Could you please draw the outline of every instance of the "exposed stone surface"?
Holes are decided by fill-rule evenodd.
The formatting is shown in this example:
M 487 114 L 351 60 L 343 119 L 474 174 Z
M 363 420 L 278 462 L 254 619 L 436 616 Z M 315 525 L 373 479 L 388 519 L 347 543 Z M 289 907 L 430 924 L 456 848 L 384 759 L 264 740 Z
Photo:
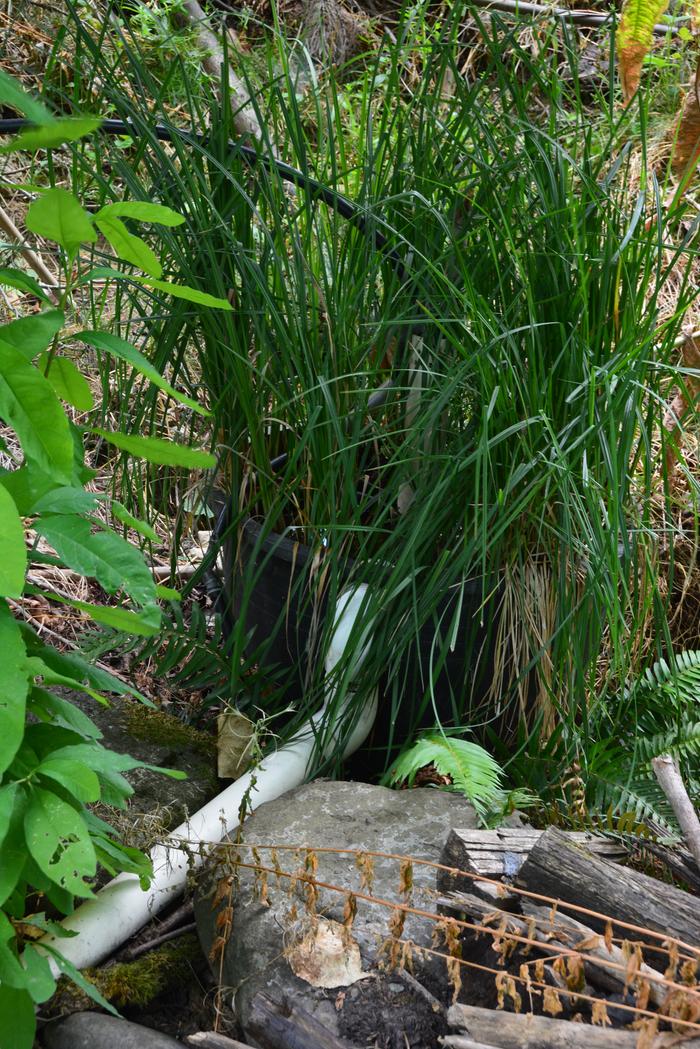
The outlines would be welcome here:
M 82 1012 L 56 1023 L 49 1024 L 42 1032 L 41 1039 L 46 1049 L 182 1049 L 183 1044 L 167 1035 L 143 1026 L 97 1012 Z
M 243 841 L 249 845 L 296 845 L 323 848 L 355 849 L 404 855 L 437 862 L 451 827 L 476 827 L 475 811 L 465 798 L 430 788 L 400 791 L 360 783 L 316 780 L 260 807 L 245 823 Z M 262 990 L 275 1000 L 297 1003 L 338 1034 L 339 1019 L 346 997 L 354 1004 L 358 996 L 367 1010 L 372 992 L 378 997 L 373 1012 L 389 1015 L 393 994 L 384 978 L 355 982 L 352 995 L 341 986 L 314 986 L 294 973 L 288 960 L 301 940 L 309 938 L 310 919 L 304 908 L 309 886 L 299 881 L 290 896 L 290 879 L 268 876 L 266 899 L 262 899 L 253 872 L 241 869 L 239 887 L 233 899 L 233 924 L 223 956 L 220 983 L 233 994 L 233 1006 L 245 1033 L 252 998 Z M 343 922 L 348 889 L 402 904 L 400 861 L 389 859 L 374 859 L 371 891 L 363 882 L 354 854 L 317 853 L 316 880 L 342 888 L 342 893 L 319 887 L 316 911 L 322 921 Z M 358 900 L 351 935 L 360 952 L 363 978 L 376 971 L 378 950 L 388 937 L 391 909 Z M 200 876 L 196 913 L 199 934 L 207 955 L 224 927 L 215 923 L 221 909 L 211 907 L 216 885 L 232 871 L 223 858 L 220 866 Z M 435 868 L 414 864 L 412 906 L 435 912 Z M 427 986 L 446 988 L 443 959 L 414 955 L 414 969 Z M 434 923 L 408 914 L 402 936 L 421 946 L 430 947 Z M 307 854 L 278 851 L 279 867 L 290 872 L 304 867 Z M 403 986 L 396 999 L 405 1010 L 409 994 Z M 241 859 L 249 862 L 252 850 L 240 847 Z M 258 849 L 262 862 L 270 861 L 270 850 Z M 346 1032 L 353 1030 L 358 1019 L 347 1017 Z M 337 965 L 336 950 L 328 968 Z M 420 1040 L 407 1043 L 414 1046 L 425 1044 Z

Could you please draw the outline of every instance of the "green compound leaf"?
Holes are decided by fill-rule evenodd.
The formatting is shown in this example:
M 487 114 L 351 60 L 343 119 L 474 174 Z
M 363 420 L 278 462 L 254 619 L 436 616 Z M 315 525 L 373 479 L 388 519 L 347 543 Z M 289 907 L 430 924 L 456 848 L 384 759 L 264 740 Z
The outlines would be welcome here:
M 0 268 L 0 286 L 8 286 L 20 291 L 34 295 L 46 303 L 50 303 L 51 299 L 43 290 L 35 278 L 15 268 Z
M 92 431 L 122 450 L 156 464 L 194 469 L 208 469 L 216 466 L 216 457 L 203 451 L 176 444 L 166 440 L 97 429 Z
M 83 412 L 90 411 L 95 405 L 90 387 L 86 379 L 74 363 L 66 357 L 54 357 L 50 365 L 48 373 L 45 373 L 45 358 L 41 357 L 38 366 L 54 390 L 58 397 L 70 404 L 78 410 Z
M 59 484 L 71 484 L 74 470 L 74 442 L 66 415 L 52 388 L 36 367 L 29 363 L 16 348 L 0 341 L 0 416 L 15 430 L 26 458 Z
M 147 358 L 128 342 L 110 333 L 93 331 L 84 331 L 79 333 L 75 337 L 101 351 L 126 362 L 156 386 L 177 401 L 188 407 L 195 412 L 206 417 L 211 416 L 210 412 L 202 407 L 194 400 L 180 393 L 165 380 Z
M 113 594 L 123 589 L 140 605 L 155 604 L 155 585 L 152 575 L 143 560 L 139 550 L 113 532 L 101 530 L 95 532 L 90 521 L 74 515 L 50 515 L 36 519 L 34 528 L 48 541 L 68 567 L 86 576 L 95 578 L 107 592 Z
M 0 69 L 0 103 L 4 104 L 24 115 L 30 120 L 38 124 L 50 124 L 54 122 L 54 118 L 50 110 L 40 101 L 24 91 L 17 80 Z
M 2 673 L 0 677 L 0 773 L 4 772 L 13 760 L 22 741 L 24 730 L 26 700 L 29 687 L 28 675 L 25 667 L 26 653 L 20 630 L 5 601 L 0 601 L 0 651 L 2 658 Z
M 132 529 L 154 542 L 158 542 L 159 538 L 154 529 L 147 523 L 133 516 L 121 503 L 116 500 L 112 500 L 112 513 L 115 518 L 127 527 Z
M 27 563 L 27 556 L 24 527 L 15 503 L 7 490 L 0 484 L 0 596 L 19 598 L 23 592 Z
M 29 128 L 23 131 L 7 145 L 0 149 L 0 153 L 10 153 L 20 151 L 31 151 L 55 148 L 69 142 L 75 141 L 89 134 L 101 126 L 102 118 L 77 117 L 56 120 L 49 124 L 44 124 L 35 128 Z
M 54 780 L 62 786 L 80 802 L 86 804 L 99 800 L 101 794 L 99 781 L 95 772 L 79 762 L 65 758 L 49 757 L 36 768 L 35 774 L 42 775 Z
M 149 277 L 141 277 L 131 274 L 122 273 L 109 267 L 98 267 L 83 275 L 79 283 L 89 283 L 97 279 L 115 279 L 129 280 L 142 285 L 154 288 L 178 298 L 197 304 L 232 312 L 233 308 L 229 300 L 218 298 L 185 285 L 174 284 Z
M 36 1028 L 36 1021 L 34 1004 L 30 995 L 26 990 L 15 989 L 8 986 L 0 985 L 0 1032 L 2 1032 L 1 1049 L 33 1049 Z
M 25 985 L 34 1002 L 38 1004 L 48 1000 L 56 990 L 56 981 L 51 971 L 50 965 L 47 957 L 39 952 L 31 943 L 24 947 L 21 957 L 21 962 L 25 972 Z
M 140 221 L 151 222 L 170 227 L 177 227 L 186 221 L 184 217 L 166 206 L 145 201 L 122 201 L 106 205 L 97 213 L 96 218 L 117 216 L 134 219 Z
M 153 277 L 160 278 L 162 274 L 162 267 L 157 257 L 148 244 L 139 237 L 131 234 L 123 222 L 115 216 L 99 213 L 95 218 L 95 224 L 105 237 L 118 257 L 122 260 L 131 263 Z
M 88 897 L 93 895 L 91 888 L 84 882 L 83 878 L 95 876 L 96 868 L 96 857 L 87 826 L 82 817 L 73 807 L 53 793 L 35 786 L 31 792 L 30 798 L 24 821 L 25 836 L 29 852 L 41 871 L 53 882 L 63 889 L 78 896 Z
M 31 360 L 40 353 L 49 348 L 54 338 L 62 328 L 65 322 L 65 315 L 59 310 L 46 310 L 40 313 L 16 319 L 0 327 L 0 339 L 18 349 L 26 359 Z
M 91 215 L 82 208 L 74 196 L 66 190 L 59 188 L 54 188 L 47 191 L 30 206 L 26 218 L 26 225 L 29 230 L 58 244 L 71 256 L 82 243 L 94 243 L 97 239 Z

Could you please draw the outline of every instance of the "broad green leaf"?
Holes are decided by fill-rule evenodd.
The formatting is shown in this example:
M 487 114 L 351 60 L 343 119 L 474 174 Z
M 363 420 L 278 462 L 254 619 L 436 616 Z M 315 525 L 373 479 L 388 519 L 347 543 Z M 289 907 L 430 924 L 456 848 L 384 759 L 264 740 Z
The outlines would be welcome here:
M 0 70 L 0 103 L 8 106 L 22 114 L 32 121 L 38 124 L 50 124 L 54 122 L 54 118 L 51 112 L 42 102 L 25 92 L 15 78 Z
M 23 356 L 30 360 L 50 347 L 53 340 L 65 323 L 65 318 L 63 312 L 56 310 L 48 310 L 35 314 L 20 318 L 0 327 L 0 340 L 12 345 L 21 352 Z
M 171 296 L 200 305 L 231 312 L 234 308 L 228 300 L 219 298 L 185 285 L 176 284 L 152 278 L 132 276 L 131 279 L 139 283 L 171 295 Z
M 112 500 L 112 510 L 113 516 L 123 524 L 144 536 L 154 542 L 158 542 L 159 538 L 154 529 L 147 523 L 133 516 L 121 503 L 116 500 Z
M 192 410 L 206 417 L 210 416 L 211 412 L 202 407 L 194 400 L 180 393 L 165 380 L 147 358 L 128 342 L 110 333 L 93 331 L 84 331 L 77 334 L 75 338 L 87 343 L 97 349 L 109 354 L 130 364 L 133 368 L 174 399 L 188 407 Z
M 170 227 L 175 227 L 184 223 L 185 217 L 166 206 L 145 201 L 122 201 L 106 205 L 97 213 L 96 218 L 101 218 L 105 216 L 118 216 L 146 222 L 151 222 Z
M 140 636 L 151 636 L 158 631 L 160 624 L 160 610 L 156 607 L 137 613 L 120 607 L 97 605 L 80 601 L 63 599 L 53 593 L 49 596 L 54 600 L 68 605 L 84 612 L 91 617 L 94 621 L 126 633 L 136 634 Z
M 194 469 L 208 469 L 216 466 L 216 458 L 211 454 L 158 438 L 146 437 L 96 429 L 94 432 L 118 448 L 131 454 L 156 464 Z
M 100 497 L 95 493 L 86 491 L 81 488 L 65 486 L 53 489 L 34 502 L 31 507 L 31 513 L 54 514 L 75 514 L 90 513 L 97 508 Z
M 153 707 L 152 703 L 135 688 L 106 670 L 94 665 L 75 653 L 61 653 L 51 646 L 43 642 L 27 624 L 19 624 L 28 654 L 38 656 L 55 671 L 87 683 L 92 687 L 103 692 L 111 692 L 116 694 L 133 696 L 146 706 Z
M 51 149 L 84 137 L 100 127 L 103 119 L 90 117 L 76 117 L 56 120 L 49 124 L 24 130 L 7 145 L 0 149 L 0 153 L 8 153 L 25 150 L 30 151 L 41 149 Z
M 123 772 L 138 768 L 146 769 L 160 772 L 176 780 L 186 780 L 188 775 L 180 770 L 166 768 L 143 762 L 129 755 L 116 753 L 97 744 L 84 743 L 67 745 L 54 751 L 51 757 L 55 759 L 80 761 L 98 773 L 104 772 Z
M 18 786 L 16 782 L 11 782 L 0 788 L 0 848 L 9 828 L 15 802 Z
M 181 596 L 179 592 L 171 588 L 159 584 L 156 589 L 157 597 L 162 600 L 181 602 Z
M 10 824 L 2 843 L 2 861 L 0 865 L 0 908 L 14 891 L 22 875 L 27 858 L 27 852 L 24 835 L 23 825 L 25 802 L 24 795 L 18 792 L 10 819 Z
M 42 720 L 51 722 L 59 726 L 78 733 L 87 739 L 102 739 L 102 733 L 86 714 L 77 706 L 65 699 L 53 693 L 34 686 L 31 691 L 28 702 L 28 709 Z
M 206 293 L 184 285 L 178 285 L 148 277 L 140 277 L 136 275 L 122 273 L 109 267 L 98 267 L 83 275 L 79 283 L 89 283 L 96 279 L 120 279 L 129 280 L 156 289 L 173 296 L 193 303 L 232 312 L 233 307 L 227 300 L 212 296 Z
M 72 194 L 61 188 L 52 188 L 36 200 L 29 208 L 25 222 L 27 228 L 36 234 L 57 243 L 72 255 L 81 243 L 94 243 L 97 239 L 90 214 L 83 209 Z
M 48 1000 L 54 994 L 56 987 L 56 981 L 52 973 L 48 958 L 42 954 L 30 943 L 25 946 L 21 956 L 21 962 L 25 972 L 25 985 L 34 1002 L 38 1004 Z
M 15 268 L 0 268 L 0 286 L 9 286 L 26 293 L 34 295 L 46 303 L 50 303 L 51 299 L 44 291 L 35 278 Z
M 26 662 L 27 673 L 35 680 L 40 677 L 44 685 L 56 685 L 65 687 L 88 695 L 102 705 L 107 705 L 106 698 L 86 684 L 76 678 L 57 672 L 37 656 L 28 656 Z
M 15 939 L 15 930 L 8 917 L 0 909 L 0 985 L 5 985 L 20 989 L 25 988 L 26 979 L 24 971 L 15 952 L 10 945 L 14 945 Z
M 27 556 L 24 527 L 15 503 L 7 489 L 0 485 L 0 596 L 18 598 L 22 595 L 27 564 Z
M 0 601 L 0 649 L 2 669 L 0 676 L 0 773 L 4 772 L 12 761 L 22 741 L 24 731 L 25 709 L 29 683 L 25 667 L 26 651 L 19 628 L 5 601 Z
M 51 386 L 35 367 L 26 360 L 18 350 L 0 340 L 0 416 L 15 430 L 28 463 L 33 464 L 60 484 L 71 484 L 74 470 L 74 444 L 67 417 Z
M 0 1015 L 1 1049 L 32 1049 L 35 1039 L 36 1025 L 35 1008 L 29 992 L 0 985 Z
M 162 276 L 162 267 L 157 257 L 148 244 L 139 237 L 131 233 L 120 219 L 113 215 L 98 214 L 95 218 L 95 224 L 105 237 L 118 257 L 122 260 L 133 264 L 146 273 L 156 278 Z
M 67 566 L 86 576 L 95 578 L 106 591 L 112 594 L 123 588 L 138 604 L 147 605 L 155 601 L 155 584 L 139 550 L 111 531 L 93 531 L 91 522 L 84 518 L 70 515 L 50 515 L 38 518 L 34 524 L 35 530 L 48 541 Z
M 0 470 L 0 484 L 10 493 L 21 516 L 29 516 L 38 501 L 58 488 L 56 481 L 33 465 L 2 473 Z
M 97 801 L 100 797 L 100 787 L 98 778 L 94 771 L 86 767 L 83 763 L 69 759 L 53 757 L 45 760 L 35 770 L 36 774 L 48 777 L 56 781 L 70 793 L 80 802 L 85 804 Z
M 92 896 L 92 889 L 82 880 L 87 877 L 93 877 L 96 871 L 96 857 L 88 830 L 82 817 L 73 807 L 53 793 L 38 787 L 33 787 L 24 820 L 25 836 L 28 850 L 42 872 L 62 889 L 80 896 Z
M 41 947 L 54 959 L 59 970 L 64 974 L 103 1009 L 116 1017 L 120 1017 L 120 1015 L 112 1004 L 106 1000 L 96 987 L 66 958 L 55 948 L 47 944 Z
M 93 397 L 88 382 L 73 361 L 65 357 L 54 357 L 50 365 L 48 373 L 45 373 L 45 358 L 40 358 L 38 366 L 59 397 L 80 411 L 90 411 L 94 405 Z

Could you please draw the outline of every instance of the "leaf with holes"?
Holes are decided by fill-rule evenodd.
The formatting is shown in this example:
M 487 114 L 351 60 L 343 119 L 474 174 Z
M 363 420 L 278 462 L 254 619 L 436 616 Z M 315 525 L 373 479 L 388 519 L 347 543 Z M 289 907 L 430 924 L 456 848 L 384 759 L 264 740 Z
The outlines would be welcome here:
M 53 882 L 67 891 L 79 896 L 88 897 L 93 895 L 91 888 L 85 883 L 84 878 L 94 876 L 96 869 L 96 856 L 85 821 L 75 808 L 51 792 L 35 786 L 32 790 L 24 821 L 25 836 L 29 852 L 42 872 Z

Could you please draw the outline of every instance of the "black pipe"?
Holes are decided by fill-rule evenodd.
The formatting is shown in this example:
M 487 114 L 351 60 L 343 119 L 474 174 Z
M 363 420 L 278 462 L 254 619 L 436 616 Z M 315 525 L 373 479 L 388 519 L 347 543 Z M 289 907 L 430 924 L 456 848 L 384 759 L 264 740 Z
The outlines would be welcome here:
M 401 281 L 409 278 L 409 272 L 402 259 L 395 249 L 388 247 L 388 238 L 375 229 L 370 228 L 366 214 L 359 206 L 348 198 L 277 158 L 260 153 L 256 148 L 241 141 L 228 140 L 229 150 L 242 156 L 251 167 L 258 165 L 269 171 L 276 170 L 283 181 L 305 189 L 335 211 L 342 217 L 351 222 L 363 233 L 371 237 L 375 247 L 383 253 Z M 151 129 L 159 140 L 172 142 L 178 140 L 191 145 L 206 145 L 207 135 L 161 124 L 154 124 Z M 98 130 L 110 135 L 127 135 L 137 139 L 140 134 L 138 128 L 132 122 L 105 118 Z M 25 118 L 0 118 L 0 134 L 11 134 L 37 125 Z

